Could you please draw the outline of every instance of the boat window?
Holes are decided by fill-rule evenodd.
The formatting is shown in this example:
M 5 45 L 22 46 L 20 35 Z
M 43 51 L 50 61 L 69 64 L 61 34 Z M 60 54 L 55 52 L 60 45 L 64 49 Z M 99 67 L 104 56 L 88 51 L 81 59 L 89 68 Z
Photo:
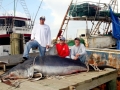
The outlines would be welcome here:
M 0 19 L 0 26 L 4 26 L 5 24 L 5 20 L 4 19 Z
M 25 21 L 15 20 L 14 24 L 16 27 L 20 27 L 25 26 Z
M 0 45 L 10 45 L 10 38 L 8 37 L 0 37 Z
M 85 34 L 81 34 L 81 37 L 85 37 Z

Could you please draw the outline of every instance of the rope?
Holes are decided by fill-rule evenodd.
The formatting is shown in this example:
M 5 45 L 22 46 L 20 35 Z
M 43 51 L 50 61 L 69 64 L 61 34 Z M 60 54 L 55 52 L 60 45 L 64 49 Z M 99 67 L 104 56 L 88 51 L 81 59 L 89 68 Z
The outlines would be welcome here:
M 35 61 L 37 57 L 38 56 L 36 56 L 33 61 L 33 67 L 35 65 Z

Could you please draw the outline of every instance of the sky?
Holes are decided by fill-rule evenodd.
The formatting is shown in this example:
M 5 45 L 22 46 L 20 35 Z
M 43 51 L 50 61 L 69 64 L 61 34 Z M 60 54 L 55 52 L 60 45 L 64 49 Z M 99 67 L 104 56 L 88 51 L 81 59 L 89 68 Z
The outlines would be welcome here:
M 43 2 L 39 11 L 37 15 L 35 23 L 39 23 L 39 18 L 40 16 L 44 16 L 46 17 L 46 21 L 45 23 L 50 26 L 52 36 L 51 34 L 51 36 L 52 38 L 57 36 L 57 34 L 61 25 L 66 12 L 69 5 L 71 1 L 72 0 L 43 0 Z M 72 38 L 76 37 L 77 31 L 78 29 L 82 30 L 86 29 L 86 22 L 80 21 L 70 21 L 68 25 L 67 36 L 68 38 Z M 10 15 L 13 15 L 14 5 L 14 0 L 1 0 L 2 2 L 2 7 L 0 7 L 0 15 L 4 15 L 6 13 Z M 41 0 L 25 0 L 27 6 L 29 11 L 32 18 L 33 19 L 34 19 L 37 11 L 40 4 Z M 26 15 L 22 6 L 20 3 L 20 0 L 16 0 L 16 16 L 19 16 L 26 17 Z M 111 1 L 109 0 L 100 0 L 101 3 L 108 3 Z M 90 30 L 91 26 L 91 24 L 89 21 L 88 23 L 88 27 Z M 79 2 L 88 1 L 88 0 L 77 0 L 77 2 Z M 99 0 L 89 0 L 90 1 L 95 2 L 99 2 Z M 120 3 L 120 0 L 117 1 Z M 120 5 L 119 8 L 117 9 L 120 9 Z M 75 3 L 76 0 L 74 0 Z

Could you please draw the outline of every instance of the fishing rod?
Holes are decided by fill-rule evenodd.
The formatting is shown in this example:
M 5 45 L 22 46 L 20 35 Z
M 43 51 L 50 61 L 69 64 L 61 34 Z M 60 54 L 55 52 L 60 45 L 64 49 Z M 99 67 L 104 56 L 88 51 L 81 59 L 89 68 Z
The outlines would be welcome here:
M 40 2 L 40 4 L 36 14 L 34 19 L 33 24 L 34 25 L 37 15 L 42 4 L 43 0 Z

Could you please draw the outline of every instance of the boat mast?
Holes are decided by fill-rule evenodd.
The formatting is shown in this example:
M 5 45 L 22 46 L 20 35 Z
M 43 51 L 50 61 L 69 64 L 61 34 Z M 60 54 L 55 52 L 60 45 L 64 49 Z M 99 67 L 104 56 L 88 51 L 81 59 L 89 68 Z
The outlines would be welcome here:
M 15 0 L 14 1 L 14 18 L 15 16 Z

